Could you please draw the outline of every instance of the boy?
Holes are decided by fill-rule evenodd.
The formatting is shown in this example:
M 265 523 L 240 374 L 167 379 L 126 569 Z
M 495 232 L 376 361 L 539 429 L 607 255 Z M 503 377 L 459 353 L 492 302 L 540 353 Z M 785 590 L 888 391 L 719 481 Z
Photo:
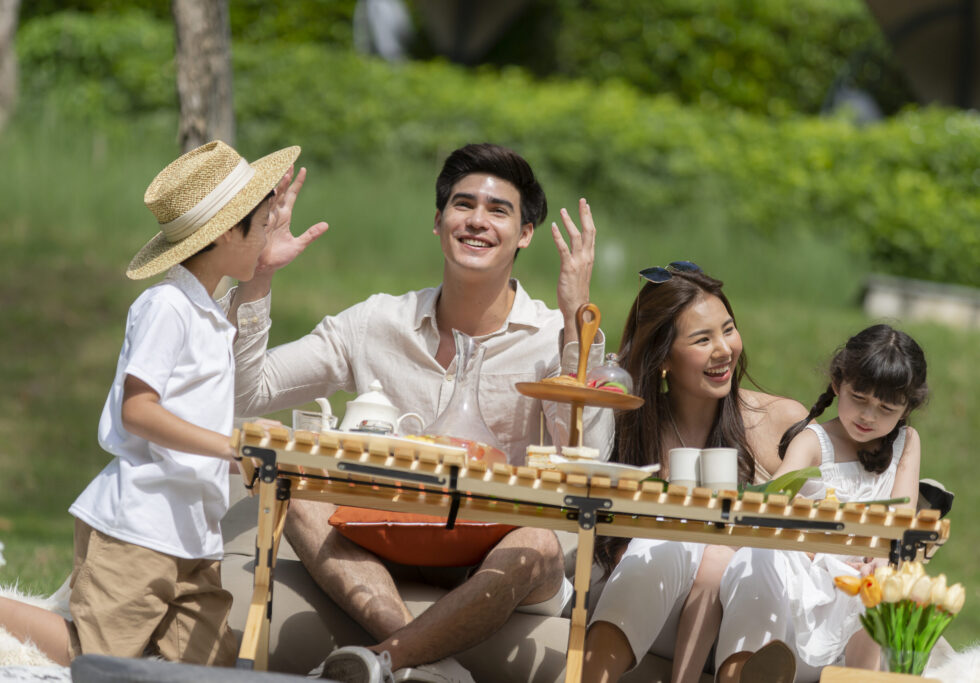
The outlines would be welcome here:
M 30 638 L 50 657 L 62 665 L 84 652 L 137 658 L 148 651 L 170 660 L 212 665 L 232 665 L 236 654 L 236 641 L 226 622 L 232 596 L 220 587 L 222 540 L 219 522 L 227 510 L 229 461 L 235 456 L 229 440 L 233 422 L 234 385 L 233 326 L 211 296 L 223 276 L 250 281 L 266 241 L 266 229 L 277 208 L 275 189 L 300 153 L 298 146 L 281 150 L 250 164 L 223 142 L 212 142 L 185 154 L 166 167 L 150 185 L 143 200 L 160 222 L 161 232 L 138 253 L 126 271 L 131 279 L 145 279 L 169 269 L 166 279 L 144 291 L 131 306 L 115 377 L 99 423 L 99 445 L 115 456 L 69 508 L 76 518 L 74 571 L 71 580 L 71 621 L 9 601 L 0 602 L 0 621 L 19 638 Z

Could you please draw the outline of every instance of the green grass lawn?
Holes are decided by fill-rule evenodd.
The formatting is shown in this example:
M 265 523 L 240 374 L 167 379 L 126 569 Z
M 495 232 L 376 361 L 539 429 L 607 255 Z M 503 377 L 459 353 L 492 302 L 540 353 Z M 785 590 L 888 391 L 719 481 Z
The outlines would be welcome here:
M 146 284 L 129 282 L 123 274 L 129 259 L 154 232 L 152 217 L 142 204 L 143 191 L 156 172 L 175 155 L 172 127 L 132 125 L 124 135 L 44 128 L 19 120 L 0 137 L 0 155 L 5 168 L 0 187 L 0 304 L 3 322 L 0 350 L 0 468 L 5 480 L 0 502 L 0 536 L 8 566 L 0 570 L 0 580 L 47 593 L 58 586 L 70 571 L 72 522 L 66 508 L 108 459 L 96 443 L 96 426 L 114 370 L 128 306 Z M 725 282 L 743 336 L 751 374 L 763 388 L 811 404 L 827 381 L 822 370 L 836 346 L 870 322 L 856 303 L 867 269 L 864 261 L 841 247 L 809 236 L 782 234 L 772 241 L 727 228 L 724 197 L 707 196 L 695 206 L 677 206 L 666 215 L 636 216 L 629 196 L 588 196 L 600 229 L 592 295 L 601 310 L 611 349 L 618 344 L 624 314 L 640 286 L 635 272 L 646 266 L 689 258 Z M 338 311 L 376 291 L 399 292 L 440 282 L 441 256 L 432 228 L 436 166 L 375 160 L 370 164 L 353 160 L 329 170 L 312 168 L 293 223 L 301 228 L 323 218 L 332 224 L 329 232 L 293 265 L 278 275 L 274 290 L 273 343 L 287 341 L 307 332 L 324 314 Z M 922 344 L 929 360 L 930 403 L 911 418 L 923 439 L 922 475 L 944 481 L 956 494 L 951 539 L 929 568 L 967 586 L 967 607 L 946 634 L 958 649 L 980 638 L 980 573 L 975 562 L 980 530 L 974 519 L 980 504 L 980 476 L 972 465 L 978 440 L 980 333 L 894 320 Z M 554 305 L 557 258 L 546 224 L 516 263 L 516 273 L 531 294 Z M 562 205 L 572 209 L 584 188 L 566 188 L 556 178 L 543 178 L 553 221 Z M 343 397 L 333 400 L 336 413 L 343 409 Z M 271 150 L 249 150 L 252 157 Z

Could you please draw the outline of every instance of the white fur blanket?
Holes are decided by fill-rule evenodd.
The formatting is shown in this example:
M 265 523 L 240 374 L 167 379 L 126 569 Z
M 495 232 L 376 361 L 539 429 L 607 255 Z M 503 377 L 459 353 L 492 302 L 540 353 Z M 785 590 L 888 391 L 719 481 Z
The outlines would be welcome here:
M 69 669 L 57 665 L 44 654 L 32 643 L 18 641 L 0 625 L 0 681 L 71 681 Z M 68 607 L 70 591 L 67 580 L 53 595 L 46 597 L 21 592 L 16 584 L 8 587 L 0 586 L 0 597 L 13 599 L 50 610 L 66 618 L 70 618 Z
M 18 683 L 32 681 L 71 682 L 70 670 L 66 667 L 57 666 L 31 643 L 21 643 L 0 626 L 0 683 Z M 935 647 L 924 675 L 948 683 L 980 683 L 980 644 L 976 644 L 962 652 L 956 652 L 942 637 Z M 47 597 L 27 594 L 20 591 L 16 585 L 9 587 L 0 586 L 0 597 L 14 599 L 48 609 L 70 620 L 68 605 L 70 591 L 67 579 L 55 593 Z

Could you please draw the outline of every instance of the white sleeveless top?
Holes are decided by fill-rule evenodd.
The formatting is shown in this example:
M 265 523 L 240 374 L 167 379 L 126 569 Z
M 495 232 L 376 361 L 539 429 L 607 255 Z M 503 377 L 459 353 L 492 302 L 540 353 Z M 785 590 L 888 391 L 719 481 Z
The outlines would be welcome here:
M 902 426 L 893 444 L 892 457 L 888 467 L 884 472 L 878 474 L 867 471 L 859 461 L 835 462 L 835 455 L 832 441 L 823 427 L 817 423 L 806 426 L 818 436 L 821 448 L 821 480 L 810 479 L 801 489 L 800 495 L 814 499 L 824 499 L 828 487 L 835 489 L 835 494 L 841 502 L 874 500 L 889 498 L 894 484 L 898 464 L 904 450 L 907 428 Z
M 860 559 L 818 553 L 811 561 L 804 553 L 796 551 L 778 551 L 773 554 L 777 574 L 783 578 L 789 614 L 793 625 L 787 637 L 788 643 L 800 659 L 810 667 L 817 668 L 832 664 L 843 664 L 844 651 L 851 636 L 861 629 L 860 616 L 863 611 L 861 601 L 835 588 L 833 577 L 846 574 L 856 576 L 859 572 L 844 561 Z M 801 495 L 813 498 L 825 497 L 827 487 L 835 487 L 835 494 L 842 502 L 875 500 L 890 498 L 898 463 L 903 452 L 906 438 L 906 428 L 902 427 L 894 442 L 891 460 L 886 470 L 879 474 L 870 473 L 857 461 L 838 463 L 834 461 L 834 450 L 830 437 L 821 425 L 811 424 L 806 427 L 817 434 L 821 447 L 821 480 L 810 479 L 801 491 Z

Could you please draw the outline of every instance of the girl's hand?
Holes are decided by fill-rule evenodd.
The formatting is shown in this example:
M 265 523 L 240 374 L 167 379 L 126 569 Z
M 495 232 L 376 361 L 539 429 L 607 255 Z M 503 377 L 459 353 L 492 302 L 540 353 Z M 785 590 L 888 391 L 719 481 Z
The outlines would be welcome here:
M 862 578 L 874 573 L 878 568 L 890 564 L 887 558 L 876 558 L 864 557 L 864 563 L 859 568 Z
M 847 564 L 857 570 L 862 578 L 874 573 L 878 567 L 883 566 L 888 564 L 888 560 L 884 558 L 878 558 L 864 557 L 862 561 L 846 561 Z
M 290 227 L 294 204 L 306 178 L 306 169 L 302 167 L 293 180 L 293 166 L 277 185 L 270 210 L 266 245 L 259 258 L 256 273 L 270 274 L 287 265 L 328 229 L 328 224 L 324 222 L 316 223 L 298 236 L 292 235 Z

